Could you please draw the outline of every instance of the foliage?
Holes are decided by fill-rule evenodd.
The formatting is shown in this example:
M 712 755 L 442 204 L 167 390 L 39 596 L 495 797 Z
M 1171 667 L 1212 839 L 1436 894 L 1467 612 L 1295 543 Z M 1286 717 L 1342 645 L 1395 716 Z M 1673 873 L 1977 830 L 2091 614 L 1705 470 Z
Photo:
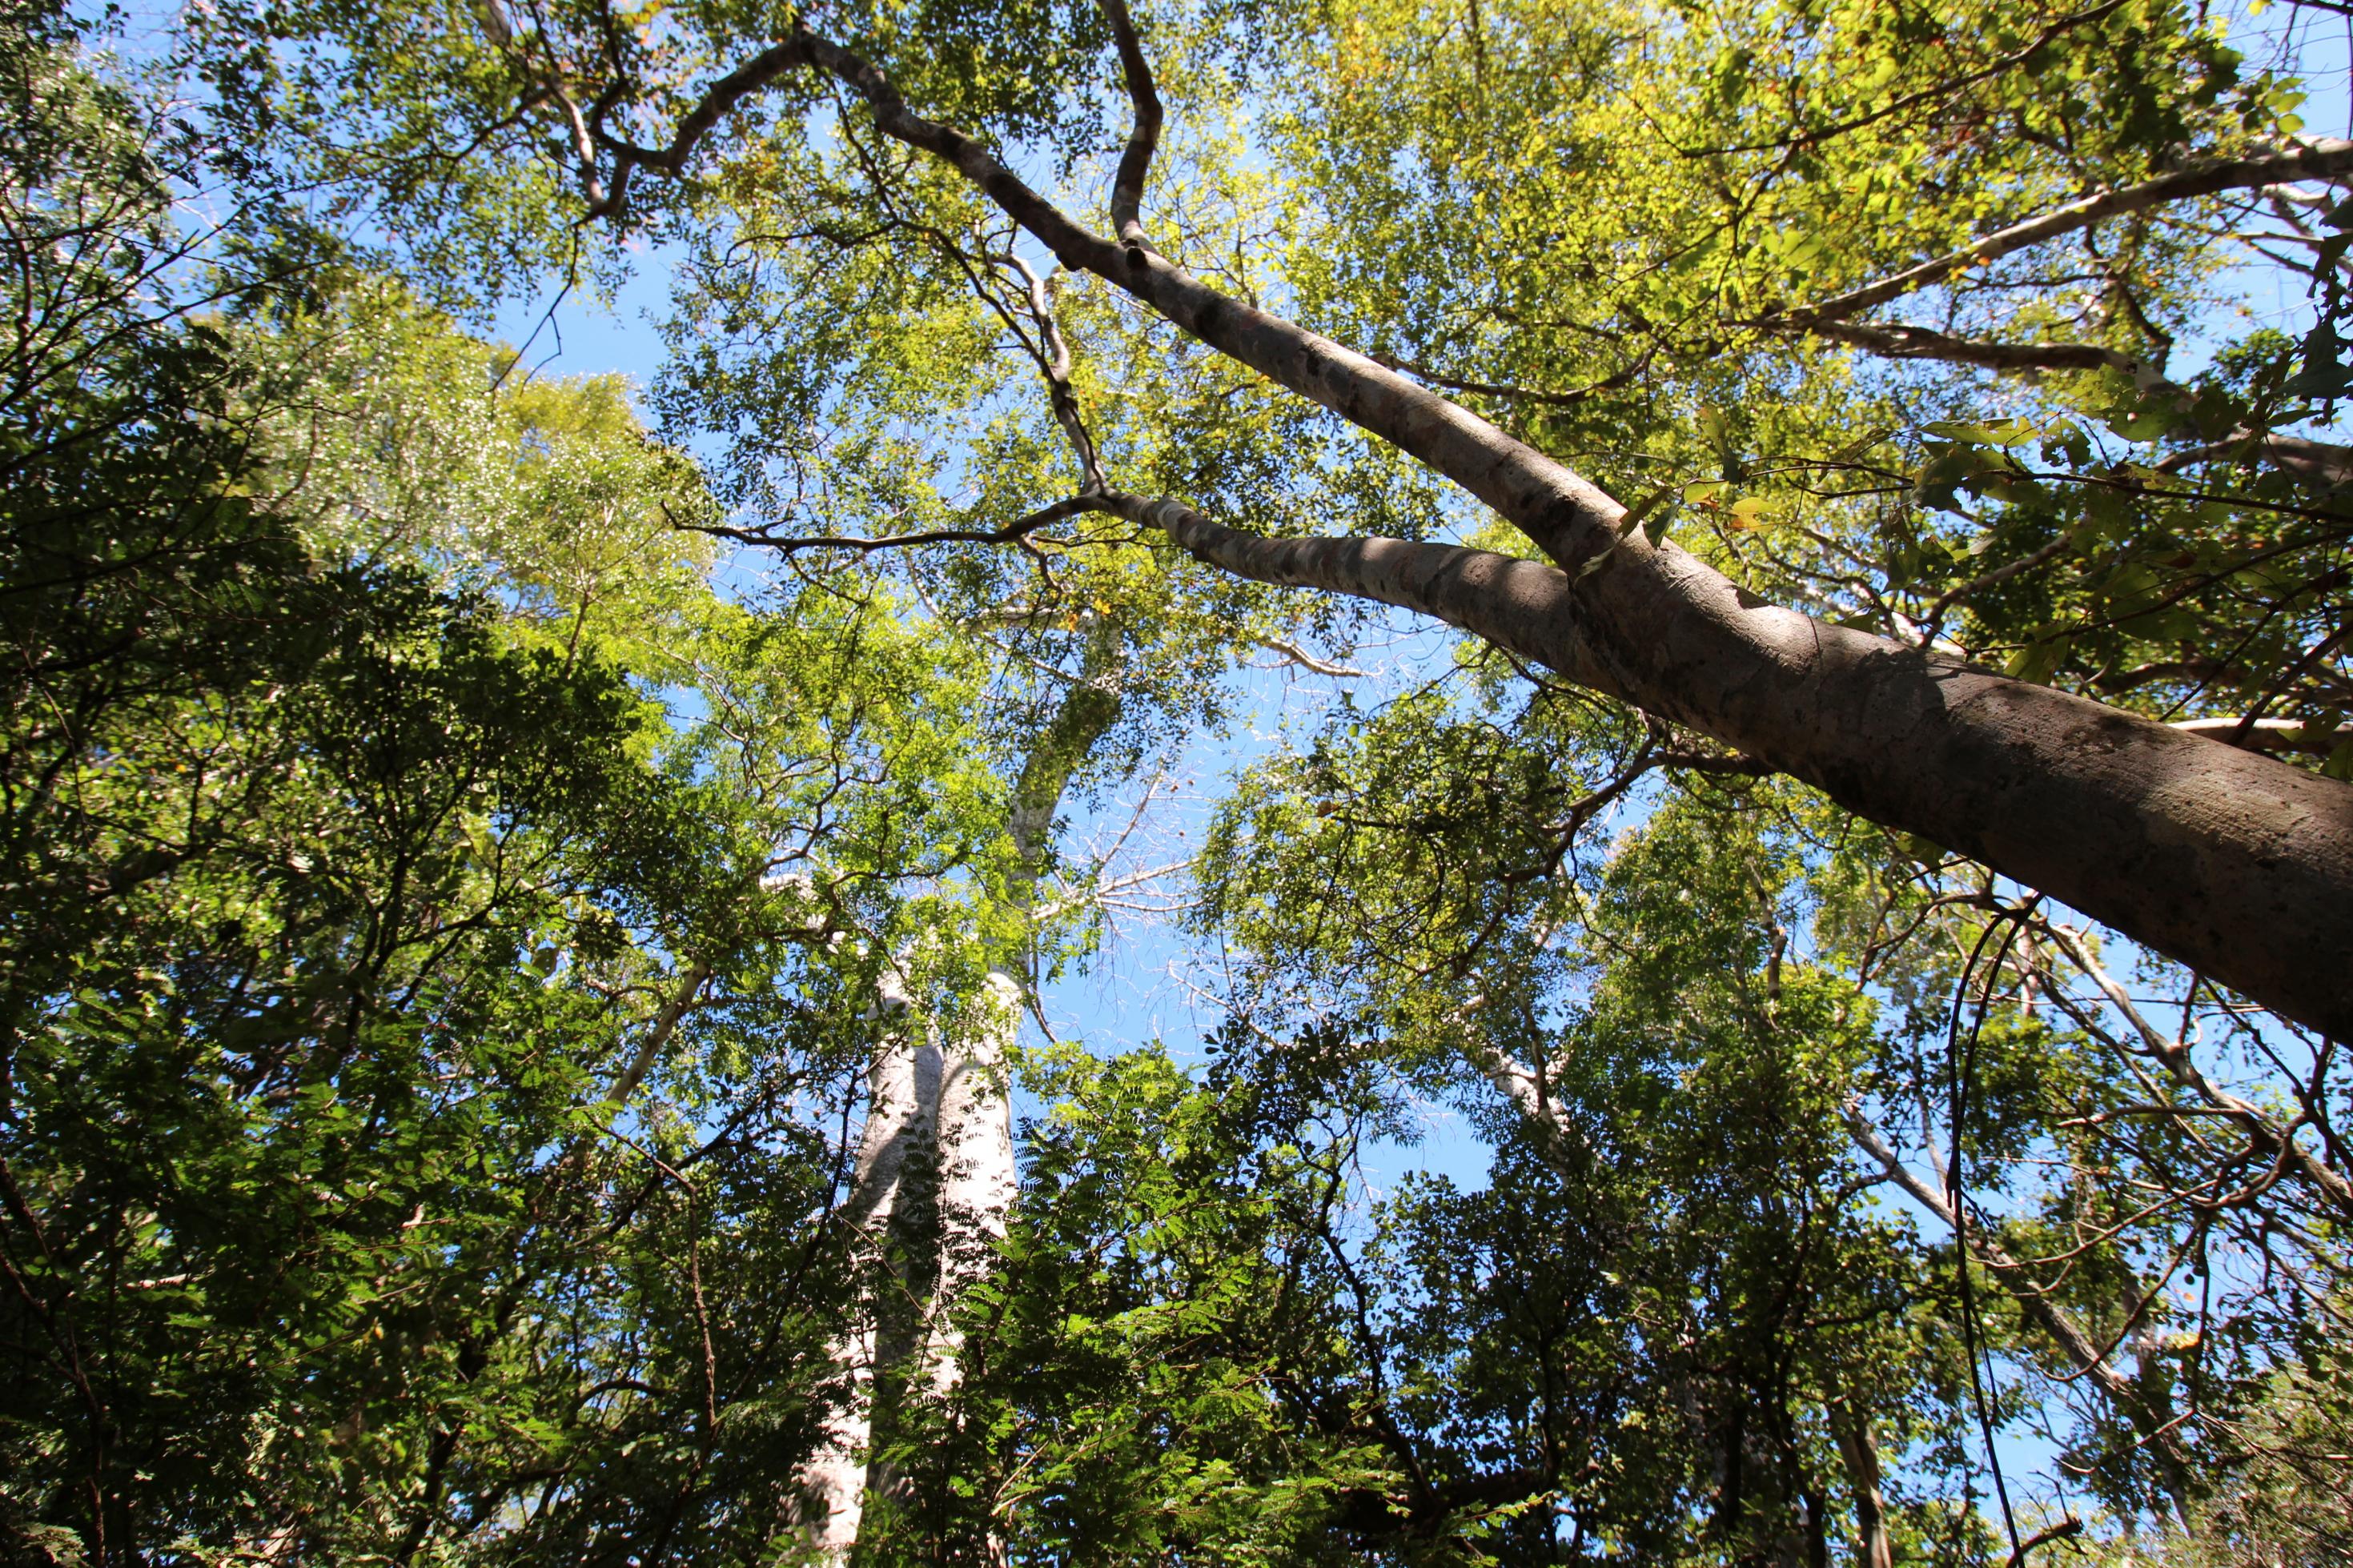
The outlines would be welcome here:
M 1417 647 L 1304 731 L 1245 740 L 1259 653 L 1317 673 L 1392 623 L 1213 569 L 1113 500 L 1168 497 L 1272 539 L 1528 542 L 1327 408 L 1304 405 L 1023 234 L 995 186 L 886 134 L 849 79 L 779 64 L 808 26 L 881 63 L 904 98 L 1078 211 L 1113 177 L 1145 56 L 1172 110 L 1152 176 L 1150 243 L 1249 307 L 1290 312 L 1591 474 L 1746 592 L 2347 773 L 2346 449 L 2324 439 L 2345 384 L 2342 184 L 2179 184 L 2298 146 L 2296 62 L 2247 59 L 2215 17 L 2168 0 L 1991 7 L 1942 0 L 1004 6 L 218 4 L 135 70 L 48 11 L 1 21 L 7 729 L 0 756 L 0 1332 L 22 1377 L 0 1405 L 0 1541 L 21 1561 L 780 1561 L 806 1553 L 800 1471 L 861 1390 L 841 1348 L 892 1304 L 956 1347 L 944 1376 L 888 1366 L 860 1562 L 1381 1563 L 1979 1562 L 2057 1551 L 2335 1561 L 2345 1426 L 2348 1186 L 2336 1048 L 1934 847 L 1856 819 L 1748 756 L 1469 641 Z M 1195 862 L 1187 935 L 1223 962 L 1211 1051 L 1029 1051 L 1024 1184 L 982 1278 L 951 1300 L 938 1258 L 868 1256 L 849 1167 L 878 1040 L 973 1033 L 995 972 L 1033 988 L 1097 952 L 1104 869 L 1057 839 L 1058 819 L 1207 734 L 1236 767 Z M 543 382 L 439 312 L 623 278 L 655 241 L 677 287 L 648 432 L 618 379 Z M 1488 1171 L 1371 1179 L 1436 1107 L 1475 1130 Z M 2303 334 L 2232 325 L 2238 243 L 2311 297 Z M 1996 1467 L 2005 1429 L 2045 1439 L 2065 1495 L 2030 1498 Z M 781 567 L 764 594 L 730 594 L 731 544 Z M 1994 243 L 2092 191 L 2107 215 Z

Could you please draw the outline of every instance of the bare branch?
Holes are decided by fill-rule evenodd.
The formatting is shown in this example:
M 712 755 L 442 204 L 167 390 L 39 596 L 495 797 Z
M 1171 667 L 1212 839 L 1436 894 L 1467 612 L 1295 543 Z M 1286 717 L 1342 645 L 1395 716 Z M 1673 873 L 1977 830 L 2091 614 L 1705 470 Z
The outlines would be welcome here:
M 1318 659 L 1290 643 L 1277 638 L 1261 637 L 1255 639 L 1259 645 L 1278 655 L 1285 661 L 1319 675 L 1336 678 L 1361 678 L 1368 672 L 1345 665 Z
M 615 154 L 614 169 L 602 199 L 593 201 L 582 222 L 619 217 L 625 211 L 629 184 L 636 170 L 643 166 L 674 176 L 681 174 L 697 144 L 737 105 L 794 70 L 813 64 L 808 36 L 797 26 L 794 35 L 759 52 L 742 66 L 717 79 L 680 122 L 670 144 L 660 148 L 646 148 L 593 127 L 586 128 L 597 148 Z M 593 169 L 585 177 L 594 179 Z
M 1812 306 L 1783 312 L 1788 320 L 1810 322 L 1841 320 L 1944 279 L 1965 268 L 1999 259 L 2043 241 L 2081 229 L 2114 216 L 2235 189 L 2259 189 L 2277 184 L 2309 179 L 2338 180 L 2353 171 L 2353 141 L 2322 139 L 2269 156 L 2210 163 L 2086 197 L 1989 236 L 1960 249 Z
M 2088 1331 L 2028 1279 L 2022 1264 L 1978 1229 L 1962 1226 L 1962 1216 L 1944 1193 L 1923 1180 L 1907 1166 L 1855 1103 L 1841 1112 L 1854 1142 L 1905 1193 L 1967 1242 L 1971 1256 L 1987 1268 L 2029 1318 L 2048 1332 L 2064 1354 L 2140 1432 L 2157 1458 L 2177 1506 L 2186 1506 L 2188 1468 L 2165 1411 L 2152 1407 L 2138 1387 L 2108 1361 Z
M 681 524 L 691 531 L 776 550 L 787 556 L 807 549 L 846 550 L 864 554 L 880 551 L 952 542 L 996 544 L 1016 542 L 1056 522 L 1090 512 L 1111 510 L 1099 498 L 1082 495 L 1054 502 L 996 530 L 947 529 L 872 537 L 822 535 L 801 537 L 783 536 L 763 530 L 703 523 Z

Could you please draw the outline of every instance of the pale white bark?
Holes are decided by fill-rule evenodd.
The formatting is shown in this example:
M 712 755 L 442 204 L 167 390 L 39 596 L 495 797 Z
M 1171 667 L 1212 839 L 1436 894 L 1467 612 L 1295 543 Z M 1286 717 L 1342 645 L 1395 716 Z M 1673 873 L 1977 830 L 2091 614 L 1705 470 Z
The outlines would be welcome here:
M 1005 1236 L 1018 1183 L 1007 1072 L 1009 1055 L 1017 1039 L 1024 989 L 1003 972 L 991 972 L 974 1009 L 968 1036 L 944 1051 L 938 1120 L 940 1265 L 932 1300 L 925 1357 L 926 1381 L 934 1395 L 950 1393 L 961 1379 L 963 1336 L 953 1316 L 973 1285 L 985 1277 Z
M 798 1474 L 798 1523 L 806 1562 L 847 1564 L 859 1541 L 868 1496 L 890 1488 L 893 1478 L 871 1456 L 878 1384 L 894 1371 L 913 1371 L 908 1392 L 936 1397 L 952 1393 L 963 1374 L 963 1337 L 952 1315 L 971 1287 L 986 1275 L 1007 1227 L 1018 1183 L 1007 1075 L 1008 1058 L 1018 1037 L 1024 989 L 1004 973 L 990 973 L 961 1036 L 942 1044 L 928 1025 L 896 1028 L 879 1050 L 870 1078 L 871 1103 L 860 1143 L 849 1215 L 859 1226 L 870 1285 L 854 1327 L 831 1351 L 844 1381 L 844 1394 L 827 1420 L 825 1439 Z M 882 984 L 885 1006 L 902 1019 L 912 1011 L 902 983 L 894 973 Z M 936 1259 L 936 1273 L 927 1280 L 903 1273 L 910 1258 Z M 894 1260 L 883 1249 L 893 1237 L 903 1243 Z M 919 1324 L 904 1316 L 922 1301 Z
M 912 1181 L 926 1179 L 941 1102 L 943 1055 L 925 1032 L 905 1026 L 910 1004 L 902 978 L 894 972 L 886 973 L 878 990 L 887 1026 L 869 1071 L 869 1108 L 861 1133 L 846 1216 L 858 1230 L 857 1266 L 871 1277 L 897 1273 L 904 1260 L 893 1262 L 888 1244 L 913 1205 Z M 797 1525 L 811 1560 L 828 1564 L 846 1563 L 858 1539 L 870 1478 L 870 1453 L 877 1373 L 898 1356 L 883 1321 L 887 1290 L 861 1289 L 852 1326 L 830 1351 L 844 1384 L 839 1402 L 827 1416 L 824 1438 L 797 1476 Z

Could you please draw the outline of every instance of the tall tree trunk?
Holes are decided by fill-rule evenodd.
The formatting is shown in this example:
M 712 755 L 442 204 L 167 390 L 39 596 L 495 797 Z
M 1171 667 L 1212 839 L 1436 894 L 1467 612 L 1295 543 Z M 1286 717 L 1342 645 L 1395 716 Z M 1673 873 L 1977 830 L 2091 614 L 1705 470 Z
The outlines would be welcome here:
M 1893 1549 L 1887 1523 L 1882 1469 L 1868 1412 L 1856 1408 L 1841 1394 L 1827 1405 L 1830 1425 L 1845 1468 L 1856 1514 L 1857 1543 L 1856 1568 L 1893 1568 Z
M 987 1277 L 1004 1236 L 1018 1185 L 1007 1071 L 1029 993 L 1030 938 L 1039 912 L 1038 884 L 1053 859 L 1055 821 L 1069 784 L 1121 714 L 1119 629 L 1098 620 L 1085 647 L 1080 674 L 1033 741 L 1009 804 L 1008 827 L 1018 858 L 1005 897 L 1020 917 L 1015 934 L 990 954 L 993 966 L 965 1013 L 958 1037 L 945 1047 L 938 1122 L 937 1278 L 926 1307 L 926 1343 L 921 1376 L 926 1393 L 936 1399 L 951 1395 L 965 1374 L 965 1339 L 958 1317 L 972 1287 Z M 1004 1548 L 992 1529 L 982 1544 L 989 1563 L 1003 1561 Z
M 846 1386 L 819 1447 L 799 1472 L 800 1531 L 805 1547 L 828 1566 L 849 1562 L 860 1542 L 868 1495 L 891 1491 L 896 1479 L 871 1457 L 877 1431 L 902 1394 L 936 1398 L 951 1394 L 964 1375 L 964 1339 L 955 1316 L 972 1286 L 986 1277 L 1007 1227 L 1018 1183 L 1007 1072 L 1029 990 L 1020 978 L 1029 966 L 1026 934 L 991 952 L 993 966 L 953 1035 L 942 1040 L 915 1013 L 899 973 L 885 973 L 882 1007 L 895 1023 L 879 1048 L 870 1077 L 870 1103 L 849 1213 L 860 1236 L 867 1288 L 856 1328 L 832 1349 Z M 1018 859 L 1007 896 L 1026 922 L 1036 914 L 1037 883 L 1051 858 L 1053 827 L 1066 785 L 1120 716 L 1116 629 L 1098 625 L 1077 679 L 1035 739 L 1014 792 L 1007 823 Z M 990 1562 L 1002 1555 L 991 1540 Z
M 1025 988 L 1007 973 L 991 972 L 957 1041 L 944 1050 L 938 1121 L 938 1271 L 931 1300 L 924 1366 L 927 1392 L 935 1396 L 950 1394 L 961 1379 L 963 1336 L 954 1318 L 971 1287 L 987 1275 L 997 1244 L 1004 1239 L 1018 1181 L 1007 1074 L 1009 1056 L 1018 1037 Z
M 859 1279 L 851 1325 L 830 1351 L 842 1389 L 826 1422 L 824 1438 L 797 1475 L 797 1525 L 804 1543 L 818 1563 L 846 1564 L 858 1541 L 872 1473 L 871 1450 L 878 1391 L 913 1347 L 907 1323 L 911 1263 L 928 1253 L 924 1238 L 943 1072 L 941 1050 L 910 1017 L 910 1001 L 899 975 L 888 972 L 879 989 L 884 1028 L 869 1071 L 869 1102 L 845 1215 L 856 1234 L 854 1263 Z

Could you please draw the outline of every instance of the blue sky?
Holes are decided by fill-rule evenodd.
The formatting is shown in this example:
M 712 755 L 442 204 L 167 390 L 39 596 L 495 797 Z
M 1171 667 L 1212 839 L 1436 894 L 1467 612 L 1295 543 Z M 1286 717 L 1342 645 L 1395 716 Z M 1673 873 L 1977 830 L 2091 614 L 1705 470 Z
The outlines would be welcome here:
M 1168 920 L 1143 911 L 1122 911 L 1104 950 L 1092 963 L 1050 985 L 1041 1006 L 1057 1037 L 1080 1038 L 1100 1051 L 1161 1040 L 1181 1056 L 1194 1055 L 1218 1021 L 1216 959 L 1177 935 Z M 1242 677 L 1243 711 L 1225 737 L 1197 736 L 1165 763 L 1147 837 L 1130 864 L 1174 861 L 1197 844 L 1210 805 L 1235 772 L 1270 754 L 1323 713 L 1343 683 L 1285 665 L 1271 656 Z M 643 388 L 654 379 L 663 351 L 653 323 L 666 307 L 670 277 L 660 257 L 652 254 L 610 308 L 585 298 L 513 306 L 499 316 L 497 335 L 528 346 L 526 359 L 537 374 L 623 373 Z M 2347 92 L 2348 59 L 2353 58 L 2353 17 L 2331 18 L 2277 7 L 2237 22 L 2249 54 L 2267 55 L 2291 24 L 2299 29 L 2294 43 L 2307 72 L 2306 135 L 2353 135 L 2353 104 Z M 1431 1106 L 1424 1138 L 1414 1147 L 1384 1146 L 1367 1152 L 1366 1175 L 1377 1190 L 1418 1168 L 1440 1172 L 1468 1189 L 1484 1185 L 1487 1151 L 1456 1114 Z M 2294 332 L 2310 317 L 2301 281 L 2252 263 L 2230 279 L 2240 302 L 2219 310 L 2209 341 L 2242 332 L 2249 319 Z M 1427 675 L 1444 641 L 1399 619 L 1390 646 L 1369 648 L 1356 661 L 1372 673 L 1355 684 L 1368 696 Z M 2014 1426 L 1997 1444 L 2016 1499 L 2063 1499 L 2067 1491 L 2051 1442 Z M 1072 845 L 1103 841 L 1130 817 L 1135 794 L 1115 791 L 1097 809 L 1075 811 L 1070 826 Z M 2187 342 L 2173 371 L 2192 374 L 2204 356 L 2201 345 Z M 763 563 L 746 557 L 734 574 L 746 592 L 756 587 Z

